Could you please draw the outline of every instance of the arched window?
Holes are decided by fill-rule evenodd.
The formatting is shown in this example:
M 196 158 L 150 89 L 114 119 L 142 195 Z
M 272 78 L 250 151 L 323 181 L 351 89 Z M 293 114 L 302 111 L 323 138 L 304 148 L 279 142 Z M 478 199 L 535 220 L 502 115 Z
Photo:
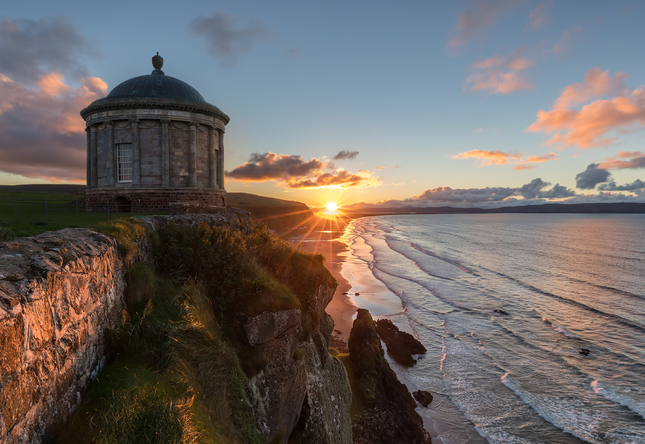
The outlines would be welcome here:
M 133 163 L 132 158 L 132 146 L 131 142 L 126 144 L 117 144 L 117 182 L 132 182 Z

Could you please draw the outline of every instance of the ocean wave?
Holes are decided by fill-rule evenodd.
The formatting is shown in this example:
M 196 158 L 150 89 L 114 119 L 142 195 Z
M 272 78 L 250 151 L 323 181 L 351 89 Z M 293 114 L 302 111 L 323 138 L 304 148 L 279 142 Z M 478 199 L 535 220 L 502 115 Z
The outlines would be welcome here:
M 640 401 L 619 393 L 615 390 L 597 380 L 591 382 L 591 387 L 594 392 L 595 393 L 611 401 L 626 407 L 640 416 L 645 419 L 645 401 Z
M 552 326 L 553 330 L 564 335 L 565 336 L 571 338 L 579 338 L 579 336 L 572 332 L 568 330 L 564 327 L 556 324 L 552 324 Z
M 472 270 L 471 270 L 460 263 L 454 260 L 443 257 L 437 254 L 431 252 L 427 250 L 420 246 L 413 243 L 409 243 L 410 247 L 426 255 L 433 257 L 450 264 L 460 269 L 465 272 L 473 275 L 478 277 L 478 274 Z
M 597 444 L 604 443 L 598 434 L 598 430 L 606 419 L 601 415 L 594 415 L 584 408 L 581 400 L 564 397 L 547 397 L 541 398 L 522 388 L 520 383 L 506 373 L 501 378 L 501 382 L 521 399 L 526 404 L 534 410 L 537 414 L 548 422 L 565 431 L 590 443 Z M 625 440 L 625 444 L 629 442 Z

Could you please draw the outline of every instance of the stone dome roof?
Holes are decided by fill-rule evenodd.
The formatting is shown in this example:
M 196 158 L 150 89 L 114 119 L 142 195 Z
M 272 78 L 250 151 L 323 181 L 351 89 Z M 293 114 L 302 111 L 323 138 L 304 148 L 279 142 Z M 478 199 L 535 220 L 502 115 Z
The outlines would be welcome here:
M 152 62 L 155 69 L 150 75 L 139 76 L 125 81 L 118 85 L 108 94 L 107 98 L 124 98 L 137 97 L 164 98 L 194 101 L 206 103 L 202 95 L 194 88 L 181 80 L 168 76 L 160 69 L 163 67 L 163 59 L 158 53 L 152 57 Z
M 173 77 L 167 76 L 160 70 L 155 70 L 149 75 L 138 76 L 125 81 L 118 85 L 108 94 L 107 98 L 149 97 L 154 98 L 166 98 L 195 101 L 206 103 L 205 99 L 196 89 L 184 82 Z
M 164 60 L 157 54 L 152 58 L 155 69 L 151 74 L 135 77 L 125 81 L 116 86 L 105 98 L 97 100 L 81 111 L 81 116 L 85 119 L 90 113 L 109 109 L 129 107 L 133 106 L 149 108 L 164 108 L 192 110 L 221 117 L 227 124 L 230 118 L 218 108 L 207 102 L 197 90 L 185 82 L 165 74 L 161 69 Z

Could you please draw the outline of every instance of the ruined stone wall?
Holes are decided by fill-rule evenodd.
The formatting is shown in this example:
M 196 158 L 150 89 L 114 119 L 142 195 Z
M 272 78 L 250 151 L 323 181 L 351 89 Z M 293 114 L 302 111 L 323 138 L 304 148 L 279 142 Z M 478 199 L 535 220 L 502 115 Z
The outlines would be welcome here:
M 123 266 L 113 239 L 87 229 L 67 229 L 0 244 L 0 443 L 41 443 L 56 435 L 59 427 L 79 403 L 90 383 L 98 374 L 106 361 L 108 328 L 118 327 L 123 305 L 124 275 Z

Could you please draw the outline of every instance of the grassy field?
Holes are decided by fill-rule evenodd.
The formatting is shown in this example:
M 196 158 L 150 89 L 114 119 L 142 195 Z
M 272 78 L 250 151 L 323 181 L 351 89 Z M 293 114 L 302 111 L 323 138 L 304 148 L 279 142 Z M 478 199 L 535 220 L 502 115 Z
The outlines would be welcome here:
M 63 193 L 31 192 L 14 192 L 0 191 L 0 241 L 11 240 L 18 237 L 31 236 L 47 231 L 54 231 L 69 227 L 76 228 L 80 227 L 95 228 L 101 223 L 127 217 L 147 215 L 151 213 L 86 213 L 82 195 Z

